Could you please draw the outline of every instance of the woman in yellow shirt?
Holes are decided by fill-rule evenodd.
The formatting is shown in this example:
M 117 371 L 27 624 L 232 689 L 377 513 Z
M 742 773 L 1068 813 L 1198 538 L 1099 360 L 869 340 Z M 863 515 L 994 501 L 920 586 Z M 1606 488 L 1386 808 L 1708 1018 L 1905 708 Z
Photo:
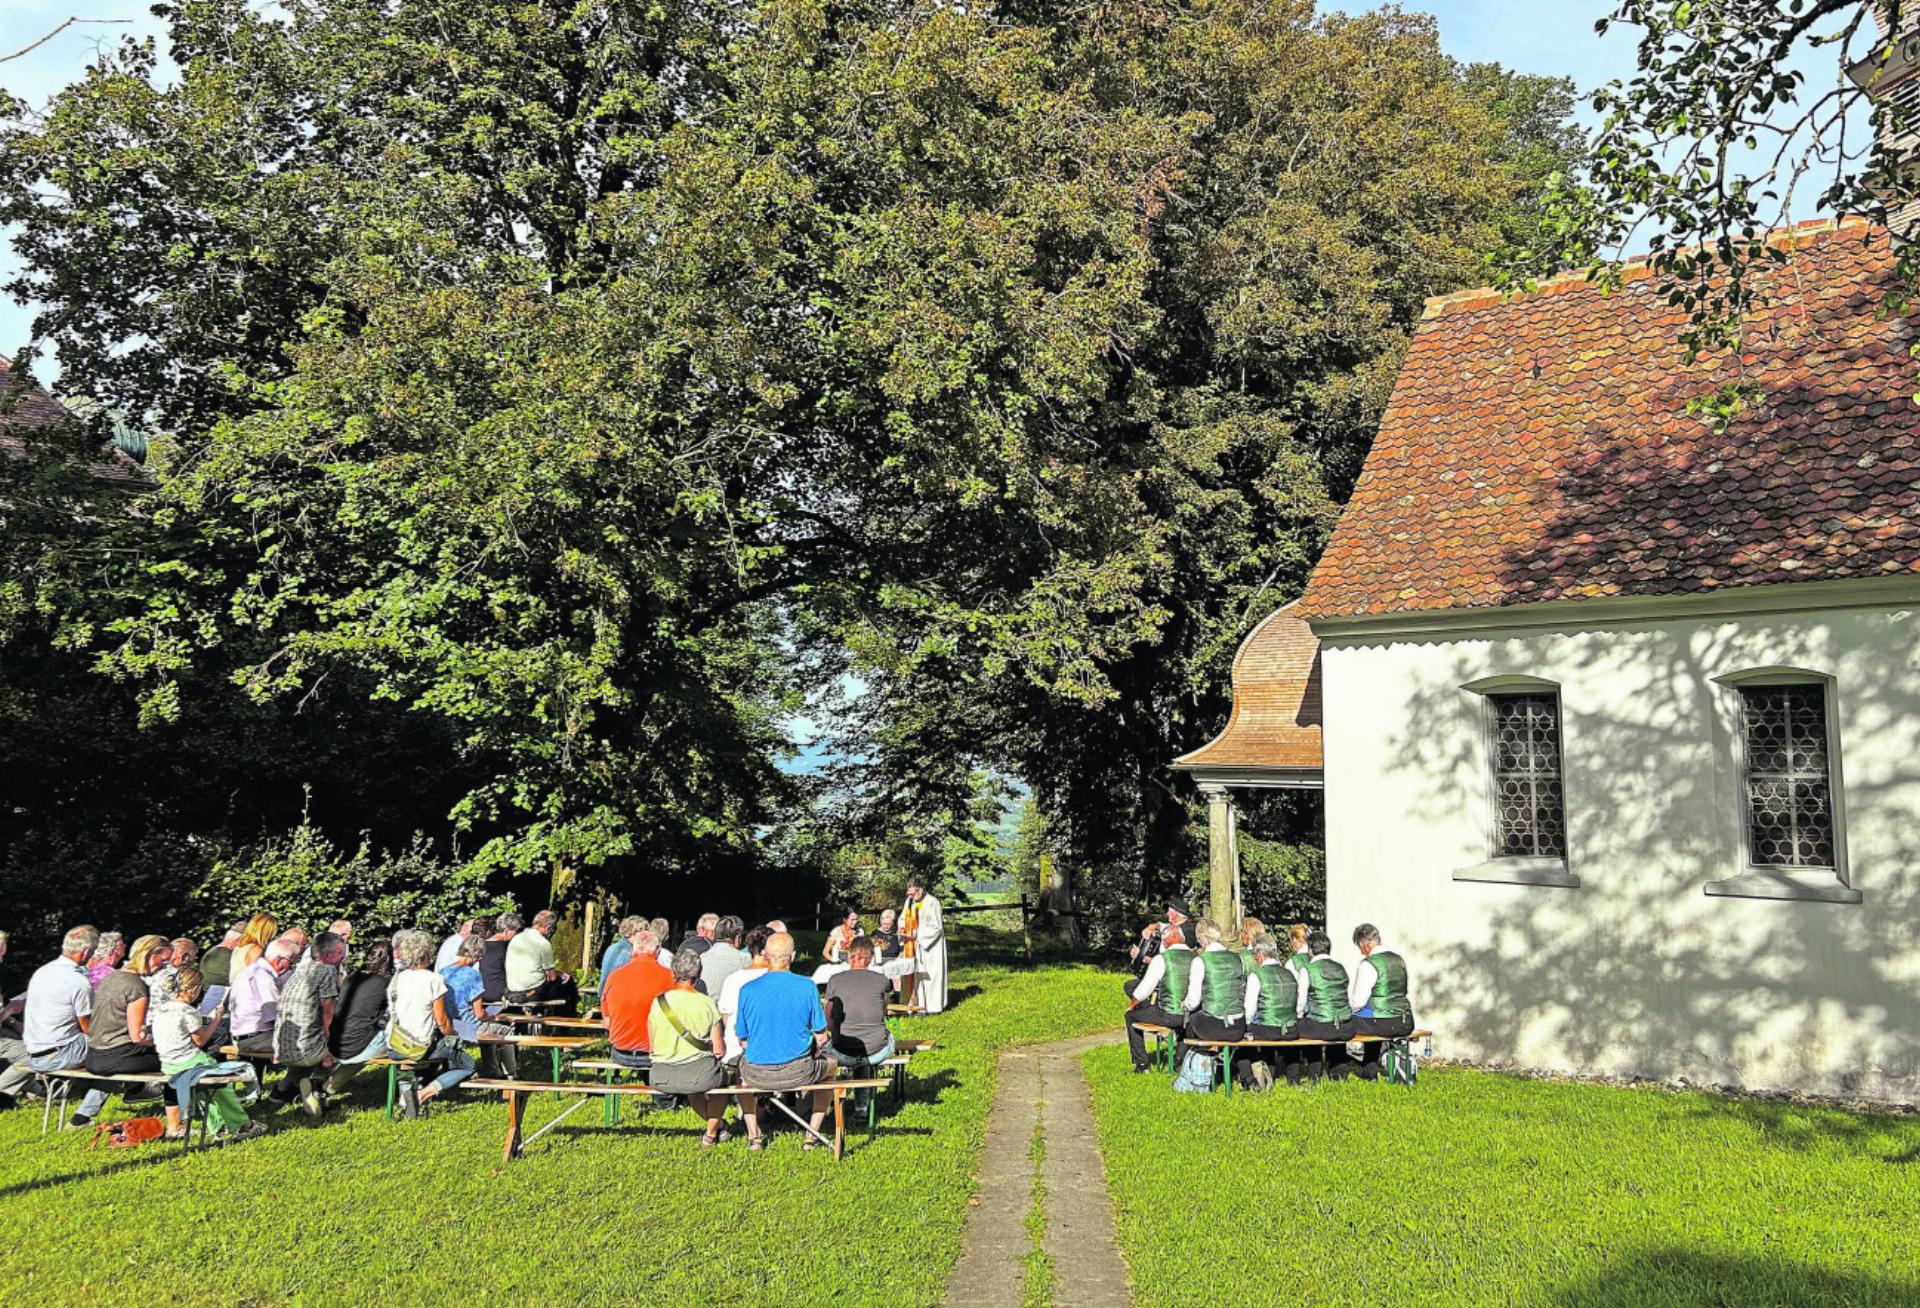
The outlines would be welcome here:
M 719 1055 L 724 1052 L 724 1026 L 714 999 L 697 991 L 702 955 L 684 947 L 672 959 L 673 988 L 655 998 L 649 1013 L 647 1032 L 651 1055 L 648 1084 L 659 1092 L 687 1097 L 691 1106 L 707 1123 L 702 1145 L 709 1148 L 731 1137 L 723 1125 L 727 1098 L 708 1094 L 726 1082 Z

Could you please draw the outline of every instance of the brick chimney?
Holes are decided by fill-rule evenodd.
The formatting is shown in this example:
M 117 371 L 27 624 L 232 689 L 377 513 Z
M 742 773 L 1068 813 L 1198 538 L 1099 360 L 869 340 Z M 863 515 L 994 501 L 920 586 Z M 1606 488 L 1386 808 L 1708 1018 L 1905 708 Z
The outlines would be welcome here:
M 1901 0 L 1896 33 L 1885 0 L 1876 0 L 1872 8 L 1878 37 L 1868 55 L 1847 69 L 1848 77 L 1867 92 L 1876 105 L 1881 145 L 1893 161 L 1891 174 L 1874 178 L 1874 189 L 1886 204 L 1888 224 L 1897 241 L 1920 241 L 1920 0 Z

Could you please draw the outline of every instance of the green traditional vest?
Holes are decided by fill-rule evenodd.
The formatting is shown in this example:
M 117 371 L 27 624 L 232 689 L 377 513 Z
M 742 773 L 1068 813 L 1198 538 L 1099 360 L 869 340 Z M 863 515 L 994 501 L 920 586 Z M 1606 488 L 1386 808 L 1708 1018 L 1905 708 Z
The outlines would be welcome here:
M 1302 950 L 1291 957 L 1290 962 L 1298 972 L 1304 972 L 1311 960 L 1311 955 L 1307 952 Z
M 1258 966 L 1257 972 L 1260 982 L 1255 1014 L 1252 1019 L 1255 1024 L 1291 1032 L 1297 1021 L 1298 982 L 1294 973 L 1281 962 L 1272 961 Z
M 1392 951 L 1376 950 L 1368 958 L 1376 970 L 1376 978 L 1369 1002 L 1374 1017 L 1392 1019 L 1408 1017 L 1411 1013 L 1408 995 L 1407 970 L 1403 959 Z
M 1307 1016 L 1319 1022 L 1337 1025 L 1348 1022 L 1353 1016 L 1349 1000 L 1349 978 L 1343 967 L 1330 958 L 1319 958 L 1308 962 L 1306 973 L 1308 987 Z
M 1244 1016 L 1245 971 L 1238 954 L 1228 950 L 1203 950 L 1200 955 L 1203 966 L 1203 991 L 1199 1010 L 1217 1018 L 1232 1019 Z
M 1190 974 L 1193 951 L 1189 946 L 1176 946 L 1163 952 L 1164 970 L 1163 978 L 1155 998 L 1155 1005 L 1165 1012 L 1178 1014 L 1182 1009 Z
M 1235 951 L 1242 965 L 1243 973 L 1249 975 L 1253 973 L 1256 967 L 1256 962 L 1251 948 L 1246 948 Z

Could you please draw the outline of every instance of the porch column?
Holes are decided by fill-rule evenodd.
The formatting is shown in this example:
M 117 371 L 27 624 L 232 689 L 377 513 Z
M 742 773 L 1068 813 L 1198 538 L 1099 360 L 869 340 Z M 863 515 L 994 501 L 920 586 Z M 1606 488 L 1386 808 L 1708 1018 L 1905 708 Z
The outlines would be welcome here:
M 1209 805 L 1209 863 L 1210 875 L 1208 915 L 1221 925 L 1224 931 L 1237 931 L 1239 916 L 1235 893 L 1237 862 L 1234 813 L 1227 787 L 1216 784 L 1202 784 L 1199 788 Z

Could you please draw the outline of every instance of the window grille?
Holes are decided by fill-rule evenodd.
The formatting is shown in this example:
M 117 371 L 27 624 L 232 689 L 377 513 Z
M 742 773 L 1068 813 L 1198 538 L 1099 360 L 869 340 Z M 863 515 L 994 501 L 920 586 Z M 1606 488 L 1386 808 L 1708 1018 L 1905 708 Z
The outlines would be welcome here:
M 1491 723 L 1495 813 L 1494 857 L 1566 856 L 1565 827 L 1558 700 L 1553 693 L 1488 695 Z
M 1835 866 L 1833 820 L 1825 689 L 1818 683 L 1741 687 L 1749 859 L 1757 866 L 1830 869 Z

